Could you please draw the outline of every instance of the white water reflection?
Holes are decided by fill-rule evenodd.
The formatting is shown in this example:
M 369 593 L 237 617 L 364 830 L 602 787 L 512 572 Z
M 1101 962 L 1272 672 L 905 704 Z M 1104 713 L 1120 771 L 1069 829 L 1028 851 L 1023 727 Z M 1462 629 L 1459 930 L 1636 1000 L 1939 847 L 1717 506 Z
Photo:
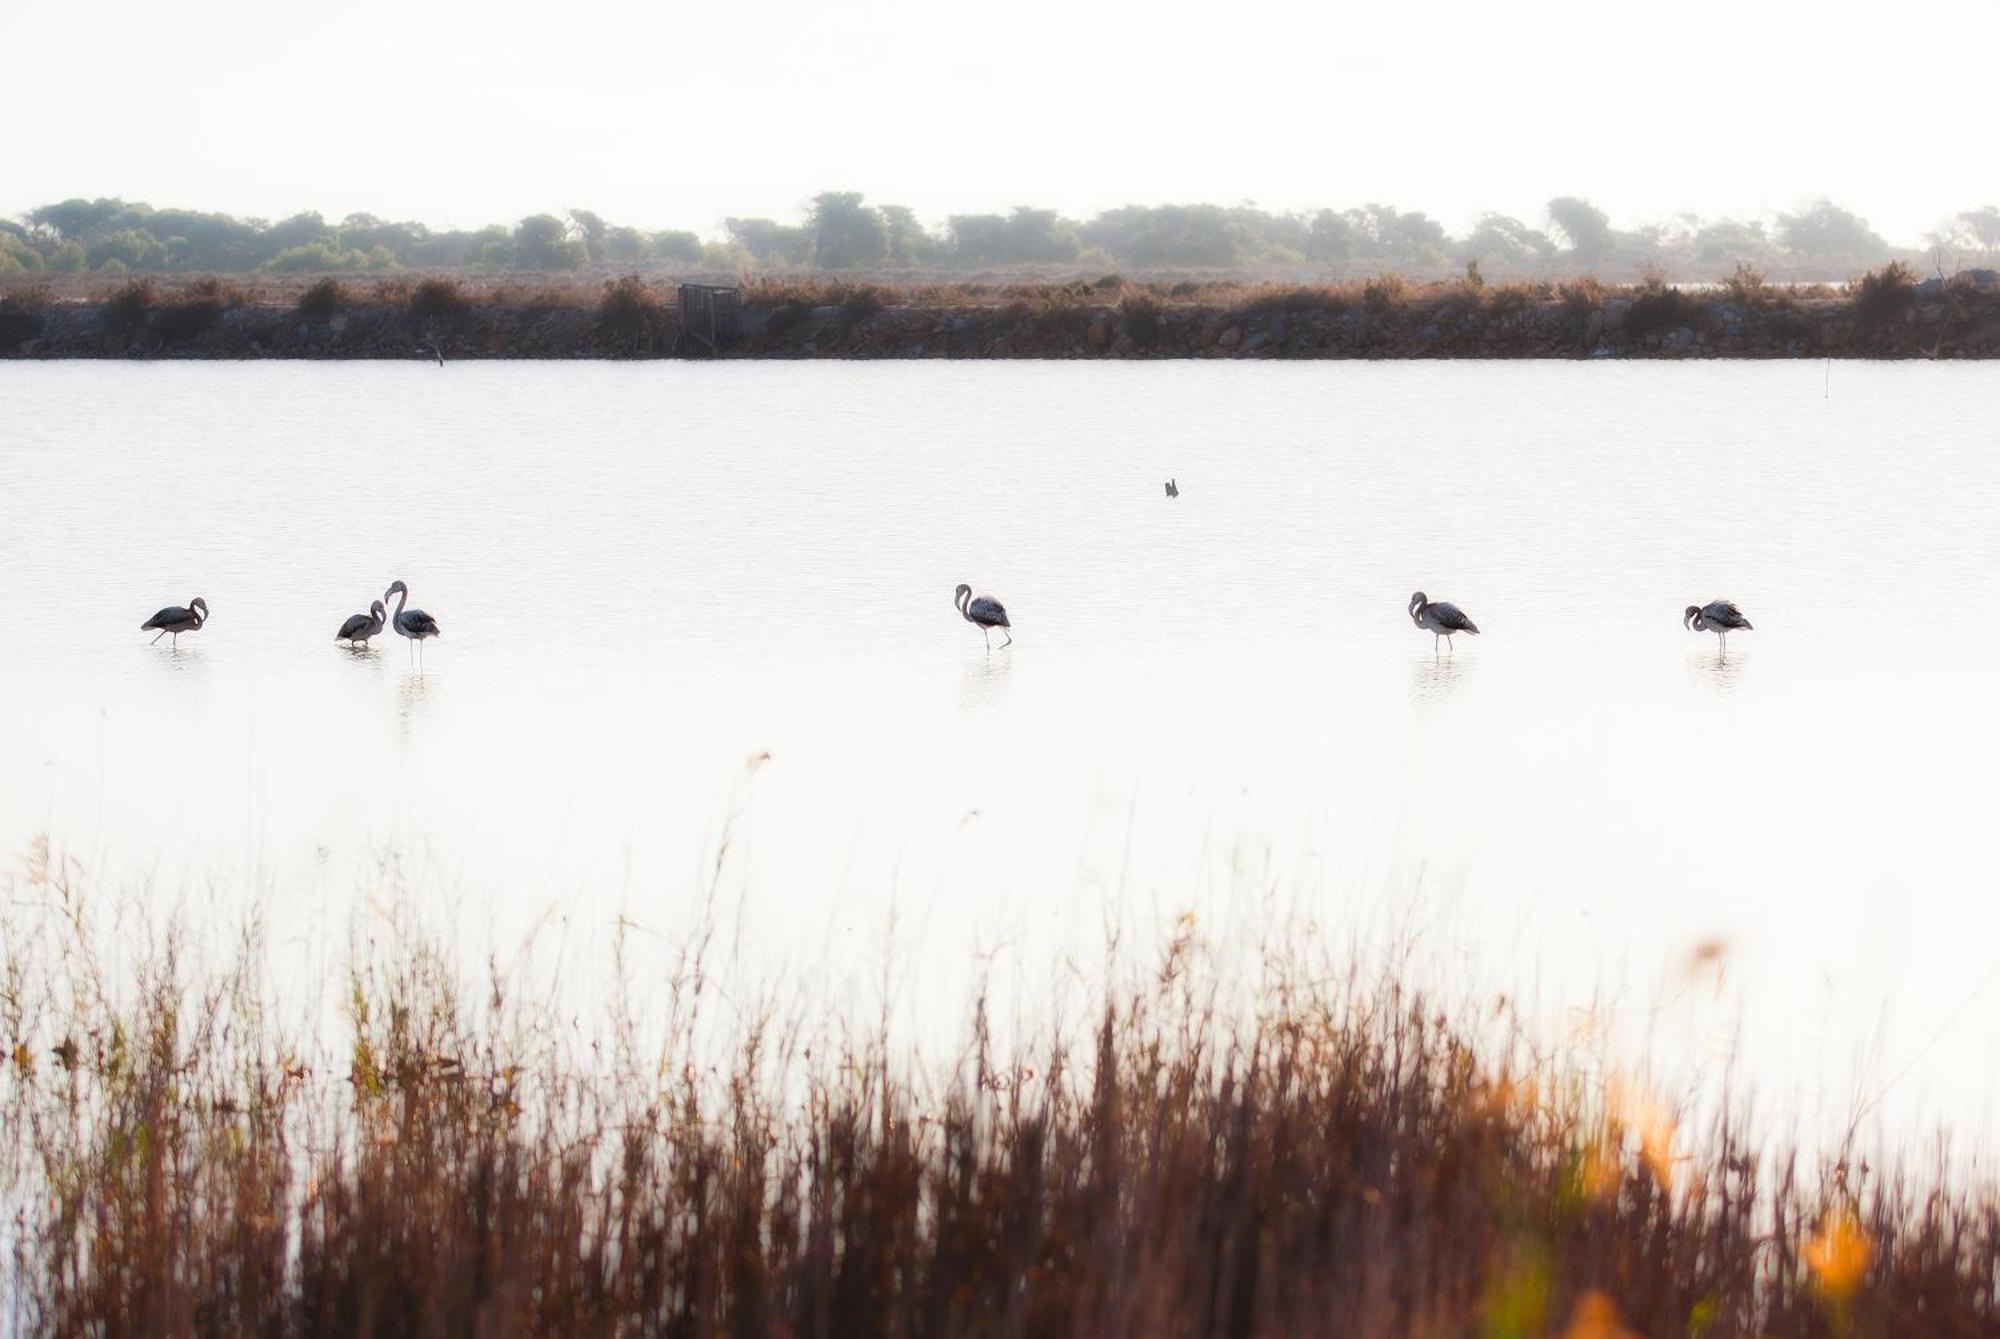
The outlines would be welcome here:
M 0 366 L 0 625 L 10 629 L 0 707 L 0 843 L 14 850 L 45 829 L 106 888 L 147 887 L 167 906 L 196 888 L 241 887 L 280 932 L 334 953 L 353 909 L 409 901 L 479 945 L 549 935 L 594 952 L 622 916 L 663 936 L 705 906 L 724 831 L 746 956 L 874 982 L 891 921 L 917 1004 L 946 995 L 978 949 L 1026 963 L 1092 956 L 1110 926 L 1167 927 L 1188 911 L 1224 937 L 1283 916 L 1336 937 L 1415 937 L 1437 971 L 1541 1000 L 1554 1018 L 1590 1002 L 1695 1010 L 1682 968 L 1701 943 L 1725 943 L 1729 999 L 1758 1079 L 1831 1108 L 1893 1075 L 1902 1116 L 1987 1131 L 2000 1001 L 1975 994 L 1994 960 L 1987 830 L 2000 793 L 1995 629 L 1962 616 L 2000 596 L 2000 457 L 1990 416 L 2000 369 L 1950 365 L 1845 367 L 1829 400 L 1818 368 L 1787 364 L 973 365 L 295 365 Z M 400 576 L 447 630 L 417 665 L 393 633 L 363 653 L 333 645 L 334 628 Z M 1472 612 L 1484 633 L 1438 656 L 1404 611 L 1419 586 Z M 1007 602 L 1016 645 L 988 654 L 949 599 L 960 580 Z M 137 622 L 198 588 L 213 619 L 179 646 L 146 647 Z M 1720 649 L 1678 622 L 1686 605 L 1733 596 L 1758 625 Z

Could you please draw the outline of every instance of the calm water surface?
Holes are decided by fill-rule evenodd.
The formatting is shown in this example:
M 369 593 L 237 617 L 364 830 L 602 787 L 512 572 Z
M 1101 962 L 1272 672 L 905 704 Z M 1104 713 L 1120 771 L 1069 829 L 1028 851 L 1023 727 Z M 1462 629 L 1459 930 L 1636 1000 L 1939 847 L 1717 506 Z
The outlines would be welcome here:
M 2000 807 L 2000 625 L 2000 367 L 1952 366 L 1472 364 L 294 365 L 0 366 L 0 842 L 10 857 L 45 832 L 101 888 L 197 911 L 231 897 L 256 902 L 291 951 L 325 966 L 364 917 L 412 907 L 469 943 L 603 945 L 617 916 L 665 936 L 714 896 L 730 906 L 733 951 L 764 968 L 886 980 L 921 1008 L 983 954 L 1093 956 L 1109 928 L 1169 926 L 1187 911 L 1223 939 L 1288 919 L 1337 941 L 1406 942 L 1447 980 L 1532 996 L 1556 1022 L 1590 1006 L 1707 1065 L 1728 1056 L 1809 1119 L 1882 1095 L 1883 1112 L 1989 1140 L 2000 1001 L 1992 817 Z M 397 577 L 445 628 L 419 671 L 394 637 L 351 655 L 331 635 Z M 1414 588 L 1463 605 L 1485 631 L 1440 661 L 1403 612 Z M 989 655 L 950 602 L 961 579 L 1008 603 L 1017 644 Z M 1718 649 L 1679 625 L 1683 606 L 1737 598 L 1758 628 Z M 214 616 L 176 652 L 137 630 L 153 609 L 203 594 Z M 1722 982 L 1682 972 L 1702 941 L 1725 945 Z M 16 885 L 7 917 L 39 914 Z

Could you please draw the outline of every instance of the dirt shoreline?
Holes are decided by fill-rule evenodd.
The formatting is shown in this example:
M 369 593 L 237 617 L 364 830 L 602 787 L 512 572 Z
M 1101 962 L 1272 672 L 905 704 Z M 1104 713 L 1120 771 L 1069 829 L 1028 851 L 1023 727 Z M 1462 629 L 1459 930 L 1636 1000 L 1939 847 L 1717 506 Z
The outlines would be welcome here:
M 1442 358 L 2000 358 L 2000 284 L 1960 279 L 1808 297 L 1633 287 L 1575 290 L 1539 297 L 1446 284 L 1388 298 L 1343 288 L 1262 289 L 1242 296 L 1178 301 L 1148 292 L 960 303 L 867 288 L 836 302 L 745 298 L 739 333 L 714 354 L 682 335 L 671 302 L 615 309 L 608 303 L 478 299 L 441 315 L 421 315 L 409 305 L 368 300 L 308 316 L 297 305 L 166 294 L 136 313 L 111 298 L 33 303 L 15 295 L 0 303 L 0 359 L 443 359 L 816 358 L 1158 359 L 1163 358 L 1437 359 Z

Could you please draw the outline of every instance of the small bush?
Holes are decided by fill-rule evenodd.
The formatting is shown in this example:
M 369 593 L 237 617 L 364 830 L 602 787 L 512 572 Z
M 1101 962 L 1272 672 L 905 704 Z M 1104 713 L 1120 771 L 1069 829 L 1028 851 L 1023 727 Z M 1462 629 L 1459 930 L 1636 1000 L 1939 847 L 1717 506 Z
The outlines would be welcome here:
M 156 303 L 157 297 L 155 286 L 150 280 L 139 279 L 123 284 L 102 305 L 103 326 L 106 334 L 122 337 L 130 336 L 143 326 Z
M 455 321 L 465 316 L 470 311 L 470 304 L 462 287 L 454 280 L 446 278 L 431 278 L 418 282 L 409 299 L 409 312 L 415 319 L 428 323 L 435 321 Z
M 1891 261 L 1879 270 L 1867 273 L 1850 286 L 1855 314 L 1863 325 L 1879 324 L 1899 317 L 1915 304 L 1917 278 L 1914 270 L 1906 261 Z
M 0 352 L 10 352 L 40 335 L 45 319 L 48 305 L 46 294 L 38 289 L 10 293 L 0 298 Z
M 1408 301 L 1411 293 L 1409 281 L 1401 274 L 1385 273 L 1367 281 L 1362 291 L 1364 305 L 1369 312 L 1378 315 L 1384 314 Z
M 1160 305 L 1152 296 L 1142 293 L 1128 295 L 1121 300 L 1119 308 L 1119 326 L 1121 331 L 1139 345 L 1149 344 L 1158 334 L 1160 323 Z
M 514 309 L 529 317 L 539 317 L 556 311 L 569 310 L 588 305 L 587 289 L 580 295 L 577 290 L 542 283 L 531 287 L 509 286 L 496 292 L 488 292 L 483 299 L 486 305 Z
M 217 323 L 224 311 L 238 296 L 236 291 L 223 285 L 220 280 L 210 277 L 198 281 L 159 306 L 156 324 L 163 338 L 172 342 L 187 342 L 197 337 Z
M 841 302 L 844 320 L 850 327 L 866 320 L 880 312 L 885 304 L 879 290 L 872 287 L 863 287 L 852 290 L 846 294 Z
M 1771 292 L 1762 271 L 1746 262 L 1738 261 L 1732 274 L 1724 280 L 1724 288 L 1732 301 L 1751 306 L 1761 306 L 1770 300 Z
M 323 277 L 307 288 L 295 304 L 299 315 L 310 321 L 327 321 L 347 308 L 351 299 L 347 288 L 332 277 Z
M 353 271 L 368 268 L 371 263 L 370 254 L 354 249 L 346 248 L 331 240 L 323 239 L 284 250 L 265 263 L 264 268 L 276 273 L 299 272 Z
M 781 303 L 771 313 L 766 322 L 765 331 L 770 336 L 782 336 L 802 324 L 809 318 L 812 307 L 808 302 L 794 300 Z
M 1246 315 L 1295 314 L 1316 313 L 1338 316 L 1353 306 L 1354 296 L 1352 288 L 1336 285 L 1316 285 L 1312 286 L 1271 286 L 1255 293 L 1238 308 Z
M 1642 295 L 1634 300 L 1624 319 L 1625 330 L 1639 337 L 1695 324 L 1700 312 L 1699 304 L 1680 290 L 1662 286 L 1656 289 L 1642 284 Z
M 1501 315 L 1508 315 L 1527 310 L 1549 295 L 1545 285 L 1518 282 L 1505 284 L 1491 290 L 1487 296 L 1487 304 L 1492 311 Z
M 630 338 L 641 337 L 657 329 L 662 317 L 663 305 L 635 274 L 604 282 L 596 316 L 600 327 L 614 334 Z
M 1584 314 L 1602 309 L 1606 295 L 1605 286 L 1594 276 L 1586 275 L 1562 284 L 1558 291 L 1566 306 L 1575 314 Z

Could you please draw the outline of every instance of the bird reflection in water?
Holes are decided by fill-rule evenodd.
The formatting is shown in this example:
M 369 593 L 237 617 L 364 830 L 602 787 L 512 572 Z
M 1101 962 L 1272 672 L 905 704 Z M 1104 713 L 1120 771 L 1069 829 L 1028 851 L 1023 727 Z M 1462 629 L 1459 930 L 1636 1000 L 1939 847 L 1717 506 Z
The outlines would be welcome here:
M 1449 699 L 1461 689 L 1478 662 L 1475 657 L 1462 660 L 1452 657 L 1424 656 L 1411 661 L 1411 686 L 1413 699 L 1425 702 L 1441 702 Z
M 960 687 L 960 706 L 962 714 L 971 715 L 994 708 L 1002 701 L 1013 670 L 1013 657 L 981 657 L 966 663 Z
M 1743 653 L 1718 650 L 1715 654 L 1699 654 L 1689 658 L 1690 672 L 1718 694 L 1728 694 L 1739 688 L 1747 659 Z
M 433 678 L 428 678 L 419 670 L 413 670 L 405 675 L 398 685 L 396 697 L 397 711 L 403 737 L 407 739 L 409 730 L 434 696 L 435 682 Z
M 169 673 L 200 677 L 205 675 L 208 669 L 205 649 L 196 646 L 182 647 L 169 646 L 164 653 L 153 659 Z

